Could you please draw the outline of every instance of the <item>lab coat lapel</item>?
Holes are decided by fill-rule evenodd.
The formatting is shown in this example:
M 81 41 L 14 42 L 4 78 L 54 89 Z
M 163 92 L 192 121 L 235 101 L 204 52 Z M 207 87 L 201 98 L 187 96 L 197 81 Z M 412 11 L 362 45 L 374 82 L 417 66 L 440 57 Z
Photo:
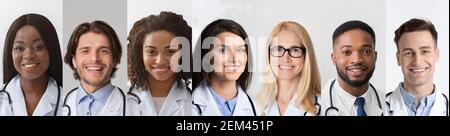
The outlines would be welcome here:
M 53 79 L 50 79 L 46 90 L 44 94 L 40 100 L 34 112 L 33 111 L 33 116 L 53 116 L 57 101 L 58 95 L 58 87 L 56 83 Z
M 174 115 L 178 112 L 183 112 L 181 111 L 180 111 L 183 105 L 182 104 L 186 101 L 188 101 L 188 95 L 185 86 L 182 87 L 184 88 L 178 88 L 178 84 L 176 83 L 174 83 L 162 107 L 159 115 L 165 116 Z
M 20 83 L 20 76 L 16 76 L 10 81 L 10 85 L 7 86 L 6 91 L 8 91 L 10 93 L 12 101 L 13 116 L 27 116 L 27 110 L 26 108 L 24 96 L 22 90 Z
M 194 103 L 199 105 L 201 110 L 202 110 L 202 116 L 222 116 L 222 115 L 213 98 L 211 93 L 207 87 L 206 82 L 207 81 L 202 81 L 197 88 L 197 89 L 194 90 Z
M 408 116 L 407 110 L 400 92 L 400 84 L 389 97 L 388 100 L 388 101 L 390 105 L 389 107 L 389 111 L 387 111 L 393 114 L 390 116 Z
M 250 101 L 244 91 L 239 87 L 238 86 L 238 91 L 239 91 L 238 95 L 238 99 L 236 105 L 233 115 L 234 116 L 253 116 L 253 111 Z
M 429 116 L 447 116 L 446 113 L 447 108 L 448 107 L 445 107 L 449 105 L 446 105 L 446 100 L 444 99 L 446 99 L 442 93 L 437 89 L 436 90 L 436 96 L 433 107 L 431 108 L 431 112 L 430 110 Z
M 99 113 L 98 116 L 121 116 L 123 115 L 123 111 L 124 109 L 122 108 L 124 103 L 123 92 L 122 92 L 116 87 L 114 87 L 114 88 L 108 99 L 103 107 Z

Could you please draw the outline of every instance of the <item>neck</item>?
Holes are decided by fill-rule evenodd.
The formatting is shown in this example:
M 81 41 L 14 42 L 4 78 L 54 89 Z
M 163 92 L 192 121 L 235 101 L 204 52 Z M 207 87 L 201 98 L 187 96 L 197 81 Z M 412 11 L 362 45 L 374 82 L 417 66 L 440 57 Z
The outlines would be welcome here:
M 291 101 L 296 91 L 298 86 L 299 79 L 298 77 L 291 80 L 277 80 L 278 88 L 277 96 L 276 97 L 277 101 L 279 101 L 283 103 L 287 103 Z
M 218 95 L 226 99 L 227 100 L 229 100 L 235 97 L 237 93 L 236 82 L 237 81 L 229 80 L 222 80 L 218 78 L 217 78 L 213 75 L 212 75 L 210 80 L 211 80 L 210 84 L 214 92 Z
M 153 97 L 167 97 L 170 91 L 170 90 L 175 82 L 175 75 L 171 77 L 166 80 L 163 81 L 157 80 L 150 75 L 149 76 L 149 84 L 148 82 L 150 92 Z
M 368 82 L 359 87 L 354 87 L 350 85 L 344 81 L 340 78 L 338 80 L 339 85 L 347 92 L 356 97 L 360 96 L 366 92 L 368 90 L 369 84 Z
M 90 84 L 85 82 L 82 79 L 80 83 L 81 85 L 81 86 L 88 94 L 92 94 L 96 92 L 98 90 L 106 85 L 112 81 L 108 81 L 108 82 L 97 85 Z
M 433 83 L 427 83 L 419 85 L 409 84 L 411 83 L 404 82 L 403 86 L 407 92 L 411 93 L 415 97 L 418 102 L 424 97 L 425 97 L 433 93 L 434 87 Z
M 43 95 L 48 85 L 48 82 L 49 80 L 47 75 L 44 75 L 36 79 L 29 79 L 23 78 L 23 76 L 20 77 L 20 82 L 22 89 L 23 93 L 25 93 L 25 95 Z

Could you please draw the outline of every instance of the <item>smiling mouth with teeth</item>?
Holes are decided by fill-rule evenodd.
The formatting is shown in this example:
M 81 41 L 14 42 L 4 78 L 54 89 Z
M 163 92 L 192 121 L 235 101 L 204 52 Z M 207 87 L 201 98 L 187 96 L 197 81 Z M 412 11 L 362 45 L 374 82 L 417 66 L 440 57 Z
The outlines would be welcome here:
M 282 70 L 289 70 L 293 68 L 295 66 L 289 66 L 279 65 L 278 67 Z
M 99 66 L 86 66 L 85 69 L 89 71 L 102 71 L 103 69 L 103 67 Z
M 40 63 L 33 63 L 31 64 L 22 64 L 22 67 L 29 68 L 31 68 L 36 66 Z
M 171 67 L 152 67 L 153 70 L 157 72 L 165 72 L 171 69 L 169 68 Z
M 409 70 L 414 73 L 420 73 L 425 71 L 429 68 L 427 67 L 423 68 L 410 68 Z

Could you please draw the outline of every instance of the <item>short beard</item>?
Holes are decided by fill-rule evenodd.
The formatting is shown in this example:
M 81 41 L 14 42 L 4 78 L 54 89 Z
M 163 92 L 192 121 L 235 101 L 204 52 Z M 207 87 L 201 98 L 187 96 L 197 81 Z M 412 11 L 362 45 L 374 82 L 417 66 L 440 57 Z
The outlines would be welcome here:
M 372 68 L 367 75 L 363 80 L 350 80 L 348 76 L 343 72 L 345 71 L 341 71 L 337 66 L 336 64 L 336 68 L 338 72 L 339 77 L 348 84 L 353 87 L 360 87 L 365 84 L 368 83 L 368 82 L 372 76 L 375 69 L 375 67 Z

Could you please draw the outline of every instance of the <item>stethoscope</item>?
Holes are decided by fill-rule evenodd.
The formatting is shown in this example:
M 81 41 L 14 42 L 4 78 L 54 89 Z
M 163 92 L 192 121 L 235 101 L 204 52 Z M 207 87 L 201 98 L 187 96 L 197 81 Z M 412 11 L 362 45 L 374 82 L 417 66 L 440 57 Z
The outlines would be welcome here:
M 250 96 L 245 92 L 244 92 L 248 99 L 251 105 L 253 114 L 255 116 L 257 116 L 255 107 L 253 102 L 252 101 Z M 199 105 L 200 104 L 195 104 L 193 100 L 192 103 L 192 104 L 196 106 L 199 112 L 199 115 L 202 116 L 202 112 L 203 113 Z M 191 89 L 187 88 L 191 91 L 189 92 L 192 92 Z
M 449 113 L 449 104 L 447 96 L 443 93 L 441 93 L 445 99 L 446 105 L 446 116 L 450 116 Z M 389 92 L 386 96 L 386 97 L 390 96 L 393 92 Z M 386 103 L 389 108 L 390 109 L 390 103 L 386 101 Z M 391 110 L 389 110 L 389 113 L 392 115 L 394 111 Z
M 325 112 L 325 116 L 328 116 L 328 113 L 331 111 L 335 111 L 335 113 L 339 113 L 339 109 L 333 105 L 332 94 L 333 86 L 336 80 L 333 80 L 331 83 L 330 87 L 329 88 L 330 103 L 330 107 L 327 108 Z M 373 85 L 369 83 L 370 86 L 373 90 L 374 91 L 377 98 L 378 105 L 381 110 L 382 108 L 381 104 L 380 99 L 376 91 L 375 87 L 373 87 Z M 383 116 L 383 112 L 381 115 Z
M 12 100 L 11 96 L 10 96 L 9 92 L 6 91 L 6 87 L 7 87 L 10 81 L 8 81 L 2 89 L 1 91 L 0 89 L 0 94 L 2 93 L 6 94 L 8 101 L 9 104 L 11 108 L 11 111 L 13 111 Z M 57 102 L 55 107 L 54 116 L 58 115 L 57 114 L 59 103 L 60 99 L 60 95 L 61 91 L 60 92 L 60 87 L 57 83 L 58 92 L 57 97 Z
M 71 109 L 69 105 L 67 105 L 67 100 L 70 95 L 78 89 L 78 87 L 75 88 L 70 91 L 69 92 L 66 96 L 63 103 L 63 108 L 67 108 L 68 110 L 68 112 L 67 116 L 70 116 L 71 114 Z M 123 102 L 123 116 L 125 116 L 126 110 L 126 99 L 125 95 L 122 90 L 121 88 L 117 87 L 115 87 L 119 89 L 121 96 L 122 94 Z

